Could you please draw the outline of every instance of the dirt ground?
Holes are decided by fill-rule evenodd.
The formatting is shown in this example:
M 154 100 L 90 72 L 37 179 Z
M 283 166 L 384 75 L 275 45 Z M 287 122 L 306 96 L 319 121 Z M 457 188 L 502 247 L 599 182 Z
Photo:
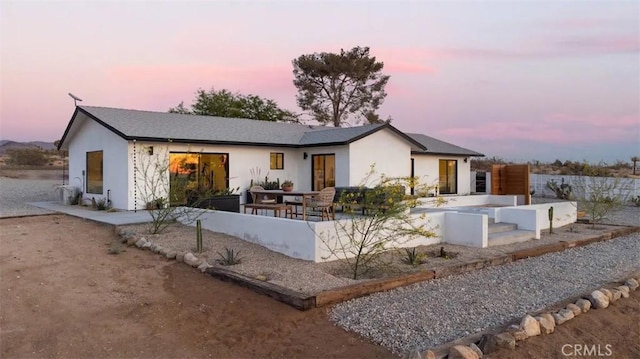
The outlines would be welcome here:
M 556 327 L 553 334 L 534 337 L 518 343 L 515 351 L 503 349 L 484 357 L 490 359 L 519 359 L 560 358 L 604 358 L 629 359 L 640 358 L 640 290 L 631 293 L 630 298 L 620 300 L 610 305 L 607 309 L 599 310 L 591 310 L 587 314 L 579 316 L 566 323 Z
M 33 217 L 0 219 L 0 358 L 324 358 L 393 358 L 391 353 L 333 325 L 323 309 L 302 312 L 244 288 L 216 280 L 189 267 L 134 248 L 119 247 L 112 227 L 62 215 L 49 215 Z M 640 328 L 637 320 L 640 316 L 640 291 L 635 291 L 630 299 L 622 299 L 605 310 L 593 310 L 557 328 L 554 335 L 536 337 L 520 343 L 515 351 L 502 351 L 492 354 L 487 358 L 589 358 L 575 353 L 576 344 L 599 345 L 600 354 L 614 358 L 640 358 Z M 119 248 L 123 251 L 118 254 L 108 253 Z
M 164 260 L 152 253 L 126 247 L 119 255 L 108 254 L 110 248 L 116 248 L 116 237 L 112 227 L 61 215 L 0 219 L 0 357 L 5 358 L 320 358 L 374 358 L 393 357 L 389 352 L 335 326 L 328 320 L 325 309 L 302 312 L 244 288 L 216 280 L 187 266 Z

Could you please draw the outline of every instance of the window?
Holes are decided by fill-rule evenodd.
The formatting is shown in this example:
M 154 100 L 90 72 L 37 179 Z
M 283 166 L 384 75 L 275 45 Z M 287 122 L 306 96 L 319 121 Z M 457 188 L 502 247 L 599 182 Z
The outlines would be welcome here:
M 93 152 L 87 152 L 86 157 L 86 193 L 97 194 L 103 194 L 103 151 L 95 151 Z
M 284 155 L 285 154 L 281 153 L 272 152 L 271 154 L 270 152 L 270 169 L 273 170 L 284 169 Z
M 312 173 L 313 179 L 312 186 L 312 190 L 317 191 L 321 190 L 326 187 L 335 187 L 335 154 L 325 154 L 323 155 L 312 155 Z
M 439 192 L 442 194 L 457 194 L 457 160 L 439 160 Z
M 200 190 L 216 192 L 225 191 L 229 186 L 229 153 L 176 153 L 172 152 L 169 156 L 170 184 L 170 201 L 171 205 L 178 205 L 185 204 L 187 199 L 186 196 L 187 192 L 194 190 Z

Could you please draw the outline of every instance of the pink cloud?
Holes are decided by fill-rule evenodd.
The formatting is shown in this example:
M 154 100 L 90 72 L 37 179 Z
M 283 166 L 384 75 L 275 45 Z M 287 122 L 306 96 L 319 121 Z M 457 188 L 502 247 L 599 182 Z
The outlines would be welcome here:
M 490 122 L 478 127 L 450 128 L 442 131 L 443 134 L 459 139 L 475 139 L 480 138 L 486 141 L 529 141 L 543 143 L 570 144 L 590 143 L 595 141 L 599 143 L 611 143 L 636 139 L 640 133 L 639 114 L 618 116 L 610 115 L 594 115 L 580 116 L 568 114 L 551 114 L 534 121 L 523 122 L 511 121 L 498 121 Z
M 420 74 L 435 74 L 436 70 L 432 67 L 420 64 L 404 62 L 384 61 L 385 65 L 384 70 L 391 74 L 397 73 Z
M 581 37 L 583 38 L 576 37 L 560 41 L 554 44 L 553 46 L 556 51 L 560 53 L 577 55 L 584 54 L 582 55 L 608 53 L 619 53 L 636 52 L 640 51 L 640 42 L 637 36 L 616 36 L 606 37 L 603 36 L 599 37 Z
M 176 98 L 171 102 L 176 104 L 183 100 L 186 104 L 190 104 L 196 90 L 200 88 L 207 90 L 213 87 L 217 89 L 226 89 L 233 92 L 240 92 L 244 94 L 252 94 L 276 100 L 284 107 L 291 107 L 294 103 L 280 103 L 279 98 L 286 98 L 293 97 L 295 90 L 292 82 L 293 76 L 290 69 L 285 67 L 237 66 L 238 67 L 203 65 L 158 65 L 154 66 L 133 66 L 119 67 L 112 70 L 110 78 L 114 86 L 120 83 L 128 83 L 128 89 L 145 93 L 147 97 L 152 97 L 147 92 L 166 92 L 166 97 L 180 93 L 190 95 L 186 98 Z

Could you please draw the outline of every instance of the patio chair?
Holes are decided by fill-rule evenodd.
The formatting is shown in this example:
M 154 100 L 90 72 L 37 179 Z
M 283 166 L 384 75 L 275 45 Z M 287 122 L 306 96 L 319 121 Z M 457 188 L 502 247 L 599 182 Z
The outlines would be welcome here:
M 320 191 L 317 195 L 309 199 L 307 206 L 308 208 L 312 208 L 314 210 L 319 210 L 321 213 L 321 220 L 324 220 L 326 214 L 327 221 L 330 219 L 335 220 L 334 199 L 335 194 L 336 190 L 335 187 L 326 187 Z

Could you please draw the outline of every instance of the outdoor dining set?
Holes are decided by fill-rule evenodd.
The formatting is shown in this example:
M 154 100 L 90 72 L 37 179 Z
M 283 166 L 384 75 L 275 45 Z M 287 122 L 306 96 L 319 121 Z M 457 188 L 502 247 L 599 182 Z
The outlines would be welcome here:
M 273 212 L 274 217 L 281 217 L 284 211 L 284 216 L 291 219 L 300 217 L 304 220 L 311 216 L 317 216 L 322 220 L 335 220 L 334 199 L 336 192 L 335 187 L 327 187 L 319 191 L 295 191 L 273 190 L 266 190 L 260 186 L 254 186 L 250 188 L 250 192 L 253 203 L 248 203 L 244 205 L 244 214 L 251 208 L 251 214 L 260 214 Z

